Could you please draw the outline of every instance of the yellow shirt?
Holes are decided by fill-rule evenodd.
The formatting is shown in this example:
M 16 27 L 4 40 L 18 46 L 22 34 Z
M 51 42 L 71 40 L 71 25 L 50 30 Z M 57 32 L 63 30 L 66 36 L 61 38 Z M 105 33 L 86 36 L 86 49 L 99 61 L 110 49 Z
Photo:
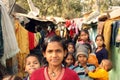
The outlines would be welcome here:
M 95 72 L 88 72 L 88 74 L 90 77 L 95 79 L 96 80 L 109 80 L 108 76 L 108 72 L 106 70 L 99 68 L 98 69 L 97 68 Z

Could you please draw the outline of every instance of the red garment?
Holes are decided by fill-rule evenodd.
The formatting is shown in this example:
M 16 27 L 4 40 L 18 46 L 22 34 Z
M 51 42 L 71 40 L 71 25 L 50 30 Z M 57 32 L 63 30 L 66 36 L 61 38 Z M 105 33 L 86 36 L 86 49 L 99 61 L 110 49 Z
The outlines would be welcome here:
M 74 72 L 74 71 L 67 68 L 64 68 L 65 72 L 64 70 L 63 77 L 62 76 L 61 80 L 80 80 L 76 72 Z M 45 75 L 44 71 L 45 73 L 45 68 L 47 67 L 42 67 L 44 68 L 41 68 L 37 70 L 34 72 L 33 73 L 31 76 L 30 80 L 46 80 Z M 59 78 L 58 77 L 58 79 L 59 79 Z
M 57 34 L 53 31 L 50 32 L 48 32 L 46 36 L 47 37 L 51 37 Z
M 71 21 L 69 20 L 67 20 L 65 24 L 66 27 L 69 27 L 71 25 Z
M 34 33 L 30 32 L 28 32 L 29 42 L 29 49 L 31 50 L 35 48 L 34 43 Z

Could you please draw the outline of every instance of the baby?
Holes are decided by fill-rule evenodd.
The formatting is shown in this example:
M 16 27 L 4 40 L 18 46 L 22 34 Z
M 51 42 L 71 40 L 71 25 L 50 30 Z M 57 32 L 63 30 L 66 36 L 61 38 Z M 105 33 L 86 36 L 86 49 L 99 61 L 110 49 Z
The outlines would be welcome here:
M 97 80 L 109 80 L 109 79 L 108 75 L 109 76 L 108 72 L 112 69 L 112 65 L 111 61 L 107 59 L 103 59 L 98 68 L 94 71 L 93 72 L 88 70 L 89 69 L 86 69 L 86 73 L 88 73 L 89 77 L 93 78 Z

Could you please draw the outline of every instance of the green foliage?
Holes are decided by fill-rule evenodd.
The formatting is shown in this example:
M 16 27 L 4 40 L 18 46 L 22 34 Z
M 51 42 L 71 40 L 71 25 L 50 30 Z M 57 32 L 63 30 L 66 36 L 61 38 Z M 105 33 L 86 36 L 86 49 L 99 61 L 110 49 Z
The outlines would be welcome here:
M 32 0 L 35 6 L 39 8 L 40 12 L 40 16 L 51 16 L 49 15 L 56 16 L 61 16 L 65 18 L 71 18 L 80 17 L 80 15 L 81 15 L 83 11 L 88 12 L 92 11 L 93 6 L 94 2 L 94 0 Z M 120 4 L 119 0 L 113 0 L 115 1 L 111 0 L 95 0 L 99 2 L 99 4 L 100 10 L 105 11 L 103 10 L 107 10 L 110 5 L 120 5 Z M 27 10 L 29 11 L 30 10 L 28 5 L 27 0 L 17 0 L 17 3 Z

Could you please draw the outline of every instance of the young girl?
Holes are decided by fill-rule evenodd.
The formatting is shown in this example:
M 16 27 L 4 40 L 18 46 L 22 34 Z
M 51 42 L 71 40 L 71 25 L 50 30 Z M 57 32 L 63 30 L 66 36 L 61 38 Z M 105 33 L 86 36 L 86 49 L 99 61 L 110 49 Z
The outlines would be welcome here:
M 71 68 L 69 69 L 73 69 L 75 61 L 75 59 L 73 55 L 69 53 L 68 53 L 66 57 L 65 58 L 65 65 L 64 63 L 65 66 Z
M 43 54 L 46 59 L 47 63 L 47 65 L 46 66 L 39 69 L 34 72 L 33 73 L 31 76 L 30 80 L 79 80 L 79 78 L 77 74 L 73 71 L 67 68 L 63 67 L 62 63 L 64 58 L 66 55 L 66 48 L 65 44 L 62 40 L 61 37 L 57 36 L 53 36 L 47 39 L 46 40 L 43 46 Z
M 92 53 L 95 49 L 95 45 L 94 42 L 90 40 L 89 35 L 89 34 L 88 30 L 84 29 L 80 31 L 80 34 L 78 40 L 78 44 L 77 42 L 76 47 L 80 44 L 89 43 L 90 44 L 92 48 Z
M 99 65 L 100 64 L 102 60 L 103 59 L 107 59 L 108 57 L 108 53 L 105 47 L 104 41 L 104 37 L 101 35 L 97 35 L 95 40 L 97 45 L 97 47 L 95 51 L 96 56 L 98 60 Z
M 74 43 L 70 42 L 67 44 L 67 49 L 68 53 L 74 55 L 75 57 L 75 47 Z
M 38 56 L 33 54 L 28 54 L 26 58 L 25 65 L 25 70 L 28 74 L 28 76 L 23 80 L 30 80 L 30 77 L 32 73 L 36 70 L 40 68 L 40 62 Z

